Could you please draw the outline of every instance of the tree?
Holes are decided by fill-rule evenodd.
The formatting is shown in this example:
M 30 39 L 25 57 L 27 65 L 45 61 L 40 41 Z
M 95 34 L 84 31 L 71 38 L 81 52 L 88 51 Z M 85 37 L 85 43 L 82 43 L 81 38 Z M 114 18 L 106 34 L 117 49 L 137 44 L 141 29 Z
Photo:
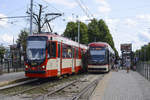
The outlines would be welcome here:
M 88 37 L 88 32 L 87 34 L 88 30 L 88 29 L 87 25 L 82 22 L 80 22 L 80 43 L 84 44 L 88 44 L 88 40 L 89 42 Z M 76 24 L 78 24 L 77 22 Z
M 88 25 L 88 26 L 82 22 L 80 22 L 80 43 L 89 44 L 87 43 L 96 42 L 107 42 L 112 48 L 115 52 L 116 56 L 118 56 L 118 53 L 114 45 L 114 43 L 112 35 L 110 33 L 109 29 L 104 20 L 102 20 L 102 19 L 98 21 L 97 19 L 93 19 Z M 73 22 L 68 22 L 68 23 L 65 30 L 63 34 L 64 36 L 69 38 L 75 41 L 75 37 L 76 39 L 78 35 L 78 23 L 76 22 L 77 23 Z
M 102 20 L 102 19 L 98 21 L 95 19 L 94 18 L 91 22 L 91 23 L 88 24 L 88 30 L 89 42 L 95 42 L 93 41 L 98 42 L 99 42 L 99 41 L 108 43 L 113 49 L 115 52 L 116 56 L 118 56 L 118 53 L 114 45 L 114 42 L 111 34 L 110 33 L 109 29 L 104 20 Z
M 89 42 L 94 42 L 95 40 L 95 42 L 99 40 L 98 34 L 99 34 L 98 21 L 95 19 L 93 19 L 88 25 L 88 34 Z
M 99 20 L 98 25 L 99 30 L 100 34 L 99 32 L 99 37 L 100 41 L 106 42 L 114 49 L 115 49 L 114 45 L 114 41 L 113 40 L 112 35 L 111 35 L 108 27 L 104 21 L 105 20 L 100 19 L 102 20 Z
M 18 43 L 16 44 L 20 44 L 23 48 L 24 53 L 26 50 L 26 40 L 28 36 L 29 33 L 25 30 L 21 30 L 21 31 L 16 42 Z
M 2 64 L 3 57 L 4 59 L 5 50 L 6 50 L 4 46 L 2 45 L 0 45 L 0 58 L 2 60 L 0 60 Z
M 74 23 L 76 22 L 68 22 L 68 23 L 65 30 L 63 34 L 64 36 L 71 39 L 75 41 L 77 39 L 78 35 L 78 22 Z M 87 33 L 88 29 L 86 25 L 87 24 L 85 24 L 82 22 L 80 22 L 80 43 L 84 44 L 88 44 L 88 34 Z
M 74 39 L 78 37 L 76 37 L 77 35 L 77 26 L 75 22 L 68 22 L 65 30 L 63 34 L 65 37 L 69 38 L 74 41 L 76 40 Z

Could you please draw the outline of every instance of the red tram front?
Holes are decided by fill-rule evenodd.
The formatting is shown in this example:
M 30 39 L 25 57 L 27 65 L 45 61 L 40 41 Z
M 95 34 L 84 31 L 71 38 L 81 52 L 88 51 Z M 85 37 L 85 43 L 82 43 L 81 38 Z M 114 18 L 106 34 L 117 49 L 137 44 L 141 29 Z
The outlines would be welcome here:
M 25 75 L 28 77 L 30 77 L 44 78 L 48 77 L 59 76 L 65 74 L 71 74 L 75 72 L 76 73 L 80 70 L 82 69 L 82 61 L 81 57 L 83 52 L 86 52 L 87 48 L 86 46 L 73 41 L 55 34 L 39 34 L 37 35 L 28 36 L 27 41 L 26 57 L 25 64 L 26 68 L 25 69 Z

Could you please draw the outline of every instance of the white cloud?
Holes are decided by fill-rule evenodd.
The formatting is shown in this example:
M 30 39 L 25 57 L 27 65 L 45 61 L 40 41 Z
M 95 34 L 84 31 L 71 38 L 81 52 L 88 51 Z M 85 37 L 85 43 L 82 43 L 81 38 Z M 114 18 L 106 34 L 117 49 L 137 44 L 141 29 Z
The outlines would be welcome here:
M 99 12 L 106 13 L 110 12 L 111 10 L 111 8 L 110 7 L 102 6 L 98 8 Z
M 125 24 L 129 26 L 130 27 L 136 26 L 137 25 L 137 21 L 136 20 L 127 18 L 126 20 L 125 18 Z
M 105 20 L 106 22 L 109 26 L 109 28 L 114 29 L 116 29 L 117 25 L 120 21 L 120 19 L 114 19 L 106 18 Z
M 69 1 L 71 0 L 43 0 L 50 3 L 53 3 L 63 5 L 67 7 L 69 7 L 73 8 L 78 5 L 74 2 Z
M 105 1 L 107 0 L 95 0 L 96 2 L 101 4 L 105 6 L 109 6 L 109 4 Z
M 0 27 L 3 27 L 7 25 L 7 23 L 8 19 L 0 19 Z M 3 17 L 8 17 L 5 15 L 0 13 L 0 18 Z
M 143 30 L 139 32 L 139 38 L 143 38 L 143 40 L 148 41 L 150 40 L 150 33 L 147 31 L 143 31 Z M 141 36 L 143 37 L 140 37 Z
M 120 37 L 120 34 L 118 32 L 117 27 L 120 22 L 120 19 L 113 19 L 107 18 L 105 19 L 104 19 L 109 28 L 110 32 L 112 35 L 116 49 L 117 49 L 118 52 L 119 50 L 119 55 L 121 53 L 120 50 L 120 44 L 122 40 Z
M 3 43 L 8 44 L 12 44 L 13 42 L 13 36 L 9 34 L 2 34 L 0 38 L 0 42 Z
M 111 11 L 110 5 L 108 4 L 106 0 L 95 0 L 96 2 L 97 3 L 101 5 L 98 7 L 98 10 L 99 12 L 107 14 L 108 13 Z
M 139 48 L 148 42 L 149 39 L 150 41 L 150 35 L 148 31 L 149 30 L 144 30 L 144 28 L 142 27 L 139 28 L 138 25 L 140 25 L 136 19 L 110 19 L 106 18 L 105 20 L 110 30 L 110 32 L 112 35 L 114 40 L 115 46 L 119 52 L 120 55 L 121 53 L 120 48 L 120 44 L 127 43 L 132 43 L 133 45 L 132 44 L 133 48 L 133 52 L 134 51 L 138 49 L 141 49 Z M 134 29 L 130 29 L 132 28 L 134 27 Z M 128 23 L 128 27 L 127 25 Z
M 86 16 L 80 16 L 77 18 L 73 18 L 72 16 L 68 16 L 70 17 L 66 17 L 68 18 L 65 20 L 70 21 L 76 22 L 78 20 L 84 22 L 88 21 L 90 19 Z
M 146 21 L 150 22 L 150 14 L 139 14 L 141 15 L 137 15 L 136 18 L 141 21 Z

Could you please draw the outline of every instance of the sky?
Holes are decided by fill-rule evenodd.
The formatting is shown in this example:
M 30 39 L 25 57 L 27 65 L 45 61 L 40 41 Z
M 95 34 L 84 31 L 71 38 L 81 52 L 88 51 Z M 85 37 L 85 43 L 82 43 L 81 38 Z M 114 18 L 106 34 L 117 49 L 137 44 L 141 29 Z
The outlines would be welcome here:
M 146 44 L 150 41 L 150 0 L 33 0 L 34 2 L 33 11 L 36 12 L 38 8 L 38 4 L 42 4 L 45 9 L 44 8 L 44 13 L 53 13 L 51 12 L 63 13 L 63 16 L 58 18 L 55 20 L 51 22 L 52 29 L 59 34 L 63 33 L 66 27 L 67 22 L 72 21 L 76 21 L 77 19 L 86 23 L 87 25 L 89 22 L 89 18 L 93 18 L 102 19 L 105 21 L 109 28 L 111 34 L 112 34 L 115 45 L 120 55 L 120 44 L 127 43 L 132 43 L 133 52 L 134 51 L 141 48 L 140 47 Z M 6 19 L 0 20 L 0 44 L 7 46 L 13 43 L 13 37 L 15 41 L 16 40 L 20 31 L 24 29 L 24 28 L 28 28 L 29 30 L 29 22 L 28 18 L 21 18 L 19 19 Z M 27 16 L 26 12 L 27 10 L 30 6 L 30 0 L 0 0 L 0 17 L 22 16 Z M 87 11 L 83 11 L 80 6 L 81 4 L 83 8 L 87 9 Z M 85 12 L 88 12 L 88 17 L 87 15 Z

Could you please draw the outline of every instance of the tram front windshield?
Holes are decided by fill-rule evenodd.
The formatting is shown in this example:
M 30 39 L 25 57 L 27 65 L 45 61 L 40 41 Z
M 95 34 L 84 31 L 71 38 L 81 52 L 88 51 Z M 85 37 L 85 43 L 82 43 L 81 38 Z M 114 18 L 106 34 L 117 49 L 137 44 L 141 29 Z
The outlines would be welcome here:
M 97 48 L 91 48 L 90 51 L 90 55 L 92 60 L 104 61 L 105 59 L 105 49 Z
M 29 39 L 27 42 L 27 56 L 28 60 L 41 60 L 45 58 L 46 54 L 46 40 L 42 40 L 39 38 L 38 40 L 36 37 L 35 41 L 33 36 L 33 39 Z

